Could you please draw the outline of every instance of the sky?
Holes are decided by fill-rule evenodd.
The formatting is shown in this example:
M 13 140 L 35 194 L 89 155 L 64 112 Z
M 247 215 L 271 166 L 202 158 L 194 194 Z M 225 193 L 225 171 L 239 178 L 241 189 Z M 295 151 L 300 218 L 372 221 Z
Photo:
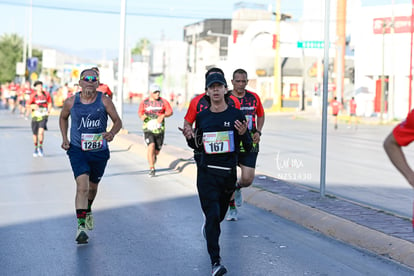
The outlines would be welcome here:
M 16 33 L 23 37 L 29 34 L 30 5 L 32 2 L 32 45 L 40 45 L 61 50 L 70 54 L 89 55 L 94 59 L 115 58 L 119 49 L 120 27 L 120 16 L 121 0 L 57 0 L 53 1 L 47 0 L 0 0 L 0 35 Z M 208 1 L 192 0 L 181 0 L 177 1 L 165 0 L 140 1 L 136 0 L 126 0 L 127 8 L 125 38 L 127 47 L 133 47 L 142 38 L 146 38 L 153 42 L 163 40 L 183 40 L 183 26 L 211 18 L 231 18 L 235 3 L 239 3 L 239 0 L 212 0 Z M 314 0 L 281 0 L 281 12 L 291 14 L 294 20 L 299 20 L 302 15 L 303 1 L 316 1 Z M 360 0 L 363 5 L 410 3 L 410 0 Z M 261 4 L 275 11 L 276 0 L 252 0 L 247 2 Z

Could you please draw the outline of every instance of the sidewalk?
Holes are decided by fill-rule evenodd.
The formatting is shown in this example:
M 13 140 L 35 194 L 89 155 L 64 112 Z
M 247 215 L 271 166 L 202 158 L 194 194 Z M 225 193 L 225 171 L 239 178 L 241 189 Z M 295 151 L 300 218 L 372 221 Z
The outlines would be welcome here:
M 309 107 L 304 111 L 299 110 L 295 111 L 289 111 L 275 112 L 270 109 L 266 109 L 265 112 L 266 116 L 288 116 L 297 119 L 302 119 L 315 120 L 322 121 L 322 112 L 318 111 L 311 107 Z M 398 124 L 402 120 L 392 120 L 384 119 L 382 122 L 379 116 L 364 117 L 366 116 L 358 116 L 357 118 L 358 124 L 363 125 L 394 125 Z M 338 122 L 344 125 L 348 124 L 351 116 L 344 110 L 339 113 L 338 118 Z M 328 122 L 333 119 L 332 113 L 328 110 L 327 116 Z
M 243 189 L 243 197 L 245 202 L 271 212 L 305 227 L 346 243 L 369 251 L 373 253 L 396 261 L 404 265 L 414 269 L 414 234 L 410 217 L 406 218 L 348 200 L 328 195 L 321 197 L 319 191 L 303 186 L 283 181 L 257 172 L 252 187 Z M 158 166 L 178 171 L 184 176 L 195 179 L 196 167 L 192 158 L 192 152 L 169 145 L 164 145 L 158 160 Z M 125 132 L 117 136 L 114 142 L 118 143 L 146 159 L 146 151 L 141 136 L 134 134 L 129 134 Z

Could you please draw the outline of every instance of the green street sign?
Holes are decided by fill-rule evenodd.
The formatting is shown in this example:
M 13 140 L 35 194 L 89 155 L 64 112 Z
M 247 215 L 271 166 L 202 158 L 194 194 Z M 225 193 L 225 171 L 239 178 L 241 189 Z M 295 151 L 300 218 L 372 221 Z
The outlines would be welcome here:
M 324 41 L 298 41 L 297 44 L 297 48 L 320 48 L 318 49 L 324 48 Z

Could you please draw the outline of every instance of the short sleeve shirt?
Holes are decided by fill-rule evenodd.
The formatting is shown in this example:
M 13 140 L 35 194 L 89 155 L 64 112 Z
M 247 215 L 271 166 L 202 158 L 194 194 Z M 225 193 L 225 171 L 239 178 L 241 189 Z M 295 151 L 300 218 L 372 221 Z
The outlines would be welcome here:
M 151 132 L 155 134 L 160 134 L 165 132 L 165 122 L 164 120 L 159 124 L 156 119 L 161 115 L 167 113 L 172 113 L 172 108 L 168 101 L 161 97 L 156 100 L 150 100 L 149 97 L 141 101 L 138 112 L 139 116 L 145 115 L 148 117 L 144 120 L 143 129 L 144 132 Z
M 240 108 L 244 115 L 245 115 L 248 122 L 248 128 L 250 132 L 255 132 L 256 128 L 256 117 L 263 117 L 264 115 L 264 109 L 259 96 L 255 93 L 247 90 L 246 91 L 245 95 L 241 98 L 237 98 L 240 102 L 241 108 Z
M 46 118 L 47 116 L 48 109 L 48 105 L 52 103 L 52 101 L 49 93 L 48 93 L 44 91 L 43 92 L 40 96 L 36 93 L 32 93 L 28 103 L 29 105 L 34 104 L 35 104 L 39 107 L 38 110 L 36 110 L 32 112 L 32 118 L 33 120 L 40 121 Z
M 409 145 L 413 140 L 414 142 L 414 110 L 412 110 L 408 115 L 406 119 L 396 126 L 393 131 L 393 134 L 396 141 L 400 146 L 405 146 Z
M 108 85 L 101 83 L 100 82 L 98 89 L 97 87 L 97 91 L 103 92 L 105 94 L 110 97 L 112 97 L 112 93 L 113 94 L 109 87 L 108 86 Z
M 204 93 L 197 96 L 191 100 L 189 107 L 186 114 L 184 118 L 188 123 L 192 124 L 196 119 L 196 115 L 202 111 L 208 108 L 210 105 L 208 101 L 205 96 L 205 93 Z M 240 103 L 238 99 L 232 95 L 231 94 L 228 100 L 228 105 L 237 108 L 235 109 L 240 109 Z

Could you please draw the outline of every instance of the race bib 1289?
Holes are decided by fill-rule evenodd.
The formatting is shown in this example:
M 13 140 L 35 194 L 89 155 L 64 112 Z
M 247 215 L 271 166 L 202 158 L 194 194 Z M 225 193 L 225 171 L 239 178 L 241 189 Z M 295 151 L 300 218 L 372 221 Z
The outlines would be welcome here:
M 235 150 L 234 135 L 233 131 L 223 131 L 219 132 L 207 132 L 203 133 L 203 143 L 205 151 L 208 154 L 218 154 L 223 153 L 234 152 Z

